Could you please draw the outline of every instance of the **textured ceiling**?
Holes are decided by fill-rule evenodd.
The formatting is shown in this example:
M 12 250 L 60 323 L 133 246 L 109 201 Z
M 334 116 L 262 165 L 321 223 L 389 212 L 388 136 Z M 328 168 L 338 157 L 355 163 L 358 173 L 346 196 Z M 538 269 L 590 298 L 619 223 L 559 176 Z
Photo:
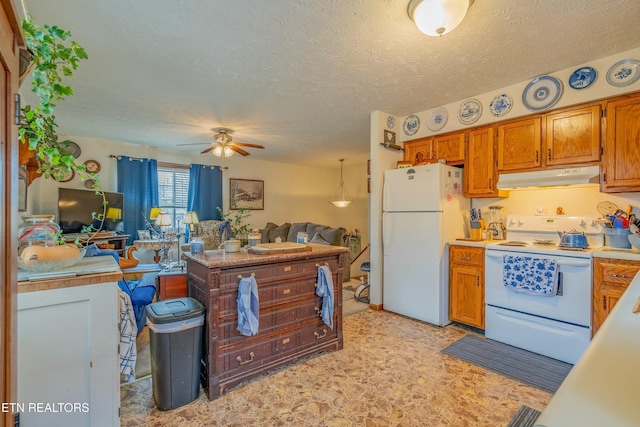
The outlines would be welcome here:
M 337 158 L 365 160 L 369 149 L 371 111 L 378 110 L 402 116 L 513 84 L 640 46 L 640 0 L 475 0 L 461 26 L 439 39 L 422 35 L 407 15 L 408 0 L 226 0 L 22 0 L 36 23 L 56 25 L 69 30 L 90 56 L 82 63 L 72 84 L 76 94 L 57 106 L 60 134 L 199 152 L 207 146 L 175 147 L 179 144 L 213 141 L 211 128 L 222 126 L 234 129 L 233 140 L 264 145 L 266 150 L 248 149 L 254 159 L 336 168 Z

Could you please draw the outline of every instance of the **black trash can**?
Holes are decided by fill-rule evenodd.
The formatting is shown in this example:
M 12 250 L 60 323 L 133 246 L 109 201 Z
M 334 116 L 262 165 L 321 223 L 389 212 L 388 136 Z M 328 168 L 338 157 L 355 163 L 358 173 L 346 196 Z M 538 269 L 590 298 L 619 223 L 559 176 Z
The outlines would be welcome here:
M 146 311 L 149 329 L 153 395 L 157 408 L 162 411 L 173 409 L 191 402 L 198 398 L 200 383 L 200 366 L 202 335 L 204 320 L 204 305 L 192 298 L 179 298 L 170 300 L 160 301 L 147 306 Z

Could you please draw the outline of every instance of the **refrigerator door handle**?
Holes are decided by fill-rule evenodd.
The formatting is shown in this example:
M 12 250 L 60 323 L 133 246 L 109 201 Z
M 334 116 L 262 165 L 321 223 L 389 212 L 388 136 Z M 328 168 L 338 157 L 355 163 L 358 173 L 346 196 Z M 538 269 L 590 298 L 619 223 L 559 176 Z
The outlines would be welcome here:
M 388 244 L 388 227 L 389 229 L 388 220 L 388 214 L 385 212 L 383 212 L 382 217 L 382 240 L 383 252 L 383 256 L 388 256 L 388 252 L 387 249 L 389 245 Z

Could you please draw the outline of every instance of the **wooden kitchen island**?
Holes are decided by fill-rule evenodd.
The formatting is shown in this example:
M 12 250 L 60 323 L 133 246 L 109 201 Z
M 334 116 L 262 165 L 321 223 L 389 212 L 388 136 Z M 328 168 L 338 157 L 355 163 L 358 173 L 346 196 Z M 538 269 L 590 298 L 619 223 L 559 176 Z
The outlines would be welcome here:
M 339 350 L 343 348 L 342 321 L 342 276 L 347 248 L 315 244 L 308 244 L 313 250 L 306 252 L 259 255 L 251 254 L 244 250 L 234 253 L 226 253 L 222 250 L 213 250 L 198 254 L 185 253 L 187 260 L 187 285 L 188 295 L 202 303 L 206 309 L 202 348 L 201 381 L 209 399 L 214 399 L 243 382 L 320 352 Z M 259 303 L 259 329 L 256 336 L 243 336 L 237 329 L 237 291 L 240 278 L 254 275 L 258 285 Z M 318 266 L 327 264 L 331 270 L 334 287 L 333 330 L 324 324 L 320 314 L 323 299 L 315 294 Z

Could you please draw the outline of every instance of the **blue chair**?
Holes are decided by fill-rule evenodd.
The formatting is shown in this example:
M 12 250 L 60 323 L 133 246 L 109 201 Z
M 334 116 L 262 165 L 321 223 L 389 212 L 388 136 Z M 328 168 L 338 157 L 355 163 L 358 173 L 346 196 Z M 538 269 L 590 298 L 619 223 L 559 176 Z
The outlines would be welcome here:
M 121 290 L 129 295 L 135 316 L 139 334 L 146 324 L 146 306 L 151 304 L 156 293 L 155 277 L 158 273 L 145 273 L 139 281 L 134 280 L 127 282 L 124 278 L 117 283 Z M 119 264 L 119 255 L 117 251 L 112 249 L 98 249 L 97 247 L 92 250 L 88 250 L 86 256 L 112 256 Z

